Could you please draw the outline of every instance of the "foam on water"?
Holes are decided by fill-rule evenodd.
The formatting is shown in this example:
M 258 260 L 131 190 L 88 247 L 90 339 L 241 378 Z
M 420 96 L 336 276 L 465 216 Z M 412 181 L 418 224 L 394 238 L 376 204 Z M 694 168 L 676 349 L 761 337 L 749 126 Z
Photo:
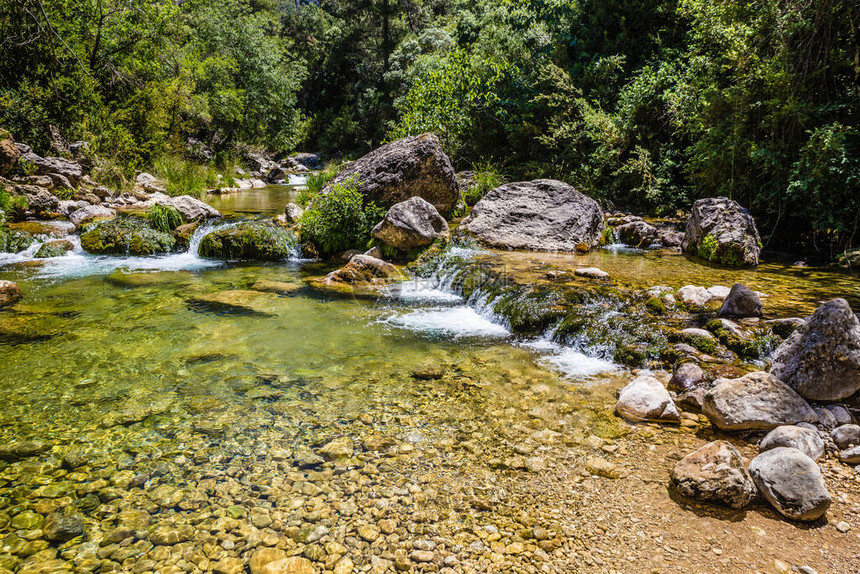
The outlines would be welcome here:
M 504 327 L 481 315 L 471 307 L 460 306 L 444 308 L 440 307 L 421 309 L 406 313 L 395 314 L 381 321 L 392 326 L 430 335 L 445 336 L 456 338 L 478 337 L 487 338 L 503 338 L 510 335 L 509 331 Z
M 308 179 L 307 175 L 295 174 L 288 174 L 286 185 L 299 186 L 306 185 Z
M 587 377 L 616 370 L 618 365 L 606 360 L 589 356 L 575 349 L 563 346 L 548 340 L 543 339 L 524 343 L 524 346 L 534 350 L 541 354 L 540 361 L 563 374 L 565 378 L 576 378 Z

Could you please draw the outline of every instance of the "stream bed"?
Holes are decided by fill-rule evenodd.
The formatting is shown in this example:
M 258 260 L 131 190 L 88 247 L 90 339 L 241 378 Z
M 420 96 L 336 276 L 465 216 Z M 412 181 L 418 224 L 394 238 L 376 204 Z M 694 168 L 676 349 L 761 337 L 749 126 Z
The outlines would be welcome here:
M 625 425 L 613 416 L 615 391 L 631 377 L 627 370 L 586 349 L 568 348 L 541 337 L 514 338 L 501 320 L 446 287 L 442 278 L 410 281 L 377 300 L 331 296 L 307 288 L 304 279 L 326 273 L 331 267 L 302 259 L 275 264 L 224 264 L 198 258 L 194 249 L 204 235 L 224 222 L 199 229 L 188 253 L 148 258 L 94 257 L 79 251 L 45 262 L 25 256 L 0 261 L 0 278 L 18 282 L 24 299 L 0 315 L 0 504 L 0 572 L 243 572 L 253 551 L 269 547 L 306 558 L 324 572 L 578 572 L 770 570 L 775 558 L 813 564 L 821 572 L 835 572 L 852 557 L 851 540 L 834 546 L 826 529 L 797 529 L 767 512 L 701 512 L 671 498 L 665 487 L 674 454 L 702 444 L 711 431 Z M 546 270 L 596 265 L 627 282 L 644 285 L 728 284 L 740 279 L 770 295 L 764 305 L 771 315 L 806 314 L 824 297 L 860 298 L 856 278 L 838 273 L 765 265 L 756 272 L 712 270 L 675 255 L 604 250 L 585 256 L 475 251 L 473 257 L 517 277 L 543 281 Z M 226 214 L 273 214 L 294 197 L 292 188 L 268 188 L 212 200 Z M 266 282 L 281 284 L 281 294 L 260 290 L 248 312 L 205 304 L 204 296 L 223 291 L 253 291 Z M 72 515 L 81 522 L 84 536 L 61 537 L 43 515 Z M 618 476 L 582 472 L 595 458 L 611 460 Z M 833 504 L 832 519 L 851 514 L 856 497 Z

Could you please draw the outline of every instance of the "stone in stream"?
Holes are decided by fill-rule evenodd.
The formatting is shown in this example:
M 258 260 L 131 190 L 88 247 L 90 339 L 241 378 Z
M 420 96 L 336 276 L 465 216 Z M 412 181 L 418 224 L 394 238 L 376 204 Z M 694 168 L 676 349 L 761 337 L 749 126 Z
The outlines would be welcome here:
M 249 314 L 265 316 L 274 314 L 279 309 L 280 299 L 276 294 L 251 290 L 228 290 L 209 294 L 192 297 L 187 300 L 191 307 L 197 309 L 228 313 Z
M 340 437 L 329 442 L 319 449 L 318 453 L 328 460 L 333 460 L 346 459 L 352 456 L 354 448 L 353 441 L 348 437 Z
M 296 283 L 278 281 L 268 280 L 258 280 L 251 286 L 251 290 L 276 294 L 283 295 L 291 293 L 301 289 L 301 285 Z
M 660 241 L 659 232 L 655 227 L 643 221 L 633 221 L 619 226 L 614 229 L 615 236 L 623 243 L 635 247 L 646 248 Z
M 90 254 L 103 254 L 145 256 L 169 253 L 173 248 L 176 241 L 172 234 L 163 232 L 153 228 L 146 219 L 136 216 L 118 218 L 100 223 L 94 228 L 81 235 L 81 247 Z
M 856 446 L 844 450 L 840 453 L 839 457 L 842 462 L 853 465 L 860 464 L 860 446 Z
M 60 257 L 73 250 L 74 246 L 69 240 L 56 240 L 47 242 L 41 245 L 35 256 L 37 258 L 47 258 Z
M 853 445 L 856 446 L 860 446 L 860 425 L 850 424 L 837 427 L 831 431 L 831 437 L 833 441 L 838 447 L 843 449 Z
M 758 293 L 739 283 L 734 285 L 725 300 L 718 314 L 719 317 L 734 318 L 762 317 L 762 303 Z
M 816 430 L 792 425 L 784 425 L 773 429 L 761 442 L 759 447 L 762 452 L 780 447 L 785 447 L 796 448 L 814 460 L 817 460 L 824 455 L 825 447 L 824 443 Z
M 703 502 L 720 504 L 735 508 L 743 508 L 755 497 L 757 489 L 746 469 L 745 463 L 739 451 L 729 442 L 720 440 L 709 443 L 688 455 L 676 464 L 671 473 L 672 483 L 684 497 Z
M 505 184 L 487 193 L 475 206 L 460 226 L 484 243 L 498 248 L 550 251 L 585 251 L 600 244 L 604 228 L 602 211 L 597 202 L 565 183 L 553 180 L 538 180 Z
M 343 283 L 347 284 L 370 283 L 398 279 L 402 276 L 394 265 L 367 255 L 358 254 L 352 257 L 344 267 L 327 275 L 324 281 L 328 283 Z
M 447 241 L 449 234 L 447 221 L 443 218 L 432 204 L 419 197 L 413 197 L 405 201 L 395 204 L 389 209 L 384 218 L 372 231 L 372 237 L 394 248 L 405 251 L 429 245 L 440 239 Z
M 860 390 L 860 322 L 845 299 L 834 299 L 819 307 L 809 319 L 795 330 L 790 337 L 779 346 L 773 356 L 771 372 L 807 399 L 826 401 L 838 400 L 849 397 Z
M 609 277 L 609 273 L 595 267 L 588 267 L 584 268 L 577 268 L 574 272 L 575 275 L 578 276 L 597 279 L 604 279 Z
M 20 300 L 21 296 L 21 291 L 17 284 L 11 281 L 4 280 L 0 280 L 0 308 L 13 304 Z
M 459 199 L 459 185 L 451 161 L 442 149 L 436 136 L 428 133 L 401 139 L 381 147 L 346 166 L 320 193 L 325 194 L 334 186 L 352 180 L 366 200 L 385 208 L 413 197 L 419 197 L 429 202 L 442 214 L 448 214 Z
M 702 411 L 714 425 L 723 430 L 768 430 L 784 425 L 791 425 L 799 422 L 818 423 L 818 417 L 807 402 L 789 387 L 772 375 L 764 372 L 754 372 L 736 379 L 718 379 L 712 388 L 706 392 L 703 401 Z
M 711 262 L 732 266 L 758 266 L 760 251 L 760 237 L 754 221 L 749 212 L 733 200 L 723 197 L 699 199 L 693 204 L 690 217 L 687 223 L 682 249 L 686 252 L 696 255 Z
M 759 491 L 778 512 L 793 520 L 810 521 L 815 520 L 822 516 L 831 505 L 831 498 L 825 484 L 820 470 L 815 461 L 797 449 L 784 447 L 779 447 L 759 454 L 750 464 L 750 473 Z
M 680 392 L 685 392 L 698 387 L 704 382 L 704 371 L 695 363 L 687 362 L 676 365 L 671 379 L 668 384 L 669 389 Z
M 68 215 L 68 219 L 78 227 L 97 221 L 112 219 L 117 216 L 117 212 L 113 209 L 99 205 L 87 205 L 72 212 Z
M 679 300 L 685 305 L 689 307 L 704 307 L 713 297 L 707 289 L 701 286 L 687 285 L 679 289 L 676 294 Z
M 50 445 L 41 441 L 36 441 L 28 440 L 26 441 L 13 441 L 0 446 L 0 460 L 9 462 L 13 462 L 38 455 L 50 449 Z
M 84 525 L 82 520 L 76 516 L 66 515 L 59 512 L 51 512 L 46 518 L 42 527 L 45 538 L 50 541 L 57 542 L 65 542 L 84 534 Z
M 158 194 L 146 203 L 154 205 L 157 204 L 172 207 L 178 210 L 185 222 L 199 221 L 211 218 L 221 217 L 221 213 L 202 201 L 191 196 L 186 195 L 171 197 L 164 195 Z
M 649 376 L 640 376 L 623 388 L 620 392 L 618 401 L 615 408 L 617 413 L 624 418 L 633 422 L 649 421 L 666 422 L 680 422 L 680 415 L 668 392 L 656 378 Z

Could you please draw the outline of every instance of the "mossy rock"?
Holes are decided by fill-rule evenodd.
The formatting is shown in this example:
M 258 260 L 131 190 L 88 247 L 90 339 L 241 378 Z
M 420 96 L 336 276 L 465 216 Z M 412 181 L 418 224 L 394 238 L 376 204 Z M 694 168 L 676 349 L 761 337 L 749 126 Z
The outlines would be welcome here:
M 145 256 L 169 253 L 174 248 L 176 241 L 172 234 L 159 231 L 151 227 L 148 221 L 144 218 L 136 216 L 128 216 L 119 218 L 101 223 L 81 236 L 81 247 L 89 253 L 96 254 L 129 255 Z
M 664 304 L 663 300 L 657 297 L 651 297 L 645 302 L 645 306 L 649 313 L 656 315 L 663 315 L 666 311 L 665 302 Z
M 290 231 L 271 221 L 255 221 L 241 223 L 235 226 L 210 233 L 200 242 L 199 255 L 203 257 L 225 260 L 281 261 L 297 253 L 298 249 L 298 242 L 296 236 Z
M 35 256 L 37 258 L 50 258 L 63 256 L 68 252 L 74 249 L 74 245 L 68 240 L 58 240 L 47 242 L 41 245 Z
M 15 230 L 11 230 L 7 227 L 0 227 L 0 252 L 11 253 L 19 253 L 30 247 L 36 241 L 30 234 L 23 231 Z

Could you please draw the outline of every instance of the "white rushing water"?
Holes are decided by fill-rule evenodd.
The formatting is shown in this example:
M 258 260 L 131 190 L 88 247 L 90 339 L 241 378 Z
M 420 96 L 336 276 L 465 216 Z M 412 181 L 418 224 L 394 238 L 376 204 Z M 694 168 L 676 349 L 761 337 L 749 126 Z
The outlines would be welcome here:
M 379 321 L 384 324 L 434 337 L 447 337 L 452 339 L 477 338 L 492 340 L 509 338 L 511 334 L 503 319 L 495 315 L 485 296 L 473 296 L 468 302 L 453 290 L 454 275 L 442 272 L 429 278 L 420 278 L 405 282 L 390 289 L 388 295 L 406 307 L 397 308 Z M 516 343 L 535 352 L 540 363 L 558 372 L 566 379 L 581 379 L 618 369 L 614 363 L 585 353 L 578 349 L 558 344 L 547 338 Z M 468 258 L 477 252 L 472 250 L 459 249 L 455 257 Z
M 71 242 L 75 248 L 63 256 L 46 259 L 37 259 L 35 255 L 43 243 L 36 243 L 25 251 L 17 254 L 0 254 L 0 266 L 9 264 L 33 261 L 41 262 L 41 266 L 34 270 L 35 277 L 54 279 L 80 277 L 101 274 L 108 274 L 116 270 L 137 271 L 173 271 L 194 270 L 217 267 L 223 264 L 219 261 L 202 258 L 197 255 L 197 250 L 202 239 L 209 233 L 237 225 L 236 223 L 210 222 L 200 226 L 191 237 L 187 252 L 146 257 L 135 256 L 91 255 L 81 249 L 79 236 L 72 234 L 62 238 Z

